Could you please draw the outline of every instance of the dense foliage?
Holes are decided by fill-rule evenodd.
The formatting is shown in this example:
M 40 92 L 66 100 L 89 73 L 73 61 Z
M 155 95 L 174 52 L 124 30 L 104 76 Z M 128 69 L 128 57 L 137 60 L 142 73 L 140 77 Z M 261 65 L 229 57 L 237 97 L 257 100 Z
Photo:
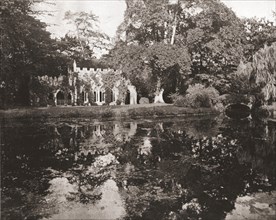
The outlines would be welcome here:
M 175 45 L 173 42 L 169 43 L 172 36 L 171 28 L 172 22 L 172 17 L 169 13 L 167 1 L 127 1 L 127 8 L 124 21 L 118 29 L 118 38 L 117 45 L 111 53 L 112 61 L 115 65 L 122 68 L 131 82 L 143 91 L 142 96 L 153 96 L 153 94 L 157 95 L 160 91 L 161 87 L 174 93 L 179 88 L 183 81 L 191 72 L 191 60 L 186 45 Z M 139 80 L 137 74 L 142 75 Z
M 181 80 L 190 73 L 190 59 L 187 54 L 187 50 L 188 49 L 162 43 L 157 43 L 147 47 L 140 45 L 131 45 L 127 46 L 123 44 L 119 45 L 115 50 L 113 54 L 114 57 L 113 62 L 116 64 L 117 68 L 120 68 L 128 79 L 137 87 L 138 91 L 142 96 L 154 93 L 156 89 L 157 84 L 160 83 L 159 87 L 160 86 L 164 88 L 174 89 L 181 84 Z
M 261 49 L 253 56 L 253 60 L 252 65 L 253 65 L 252 78 L 256 80 L 255 81 L 256 84 L 261 86 L 265 101 L 276 99 L 276 42 L 269 46 L 269 47 L 265 45 L 265 47 Z
M 30 84 L 33 77 L 40 75 L 54 75 L 65 74 L 67 70 L 66 61 L 62 55 L 58 51 L 54 40 L 50 39 L 50 33 L 45 30 L 46 25 L 34 17 L 35 13 L 32 9 L 32 7 L 35 1 L 29 0 L 24 1 L 18 0 L 5 0 L 0 2 L 0 9 L 1 47 L 0 51 L 1 55 L 1 63 L 0 88 L 1 92 L 0 102 L 0 106 L 3 107 L 7 105 L 30 105 Z
M 216 89 L 212 87 L 207 87 L 207 89 L 204 85 L 200 84 L 196 84 L 192 86 L 189 86 L 186 92 L 186 96 L 178 95 L 180 96 L 175 96 L 174 104 L 177 106 L 188 107 L 196 108 L 203 107 L 213 107 L 217 104 L 219 95 L 219 93 Z
M 258 107 L 265 103 L 267 103 L 275 100 L 276 94 L 276 74 L 275 76 L 276 70 L 275 62 L 276 58 L 276 43 L 272 43 L 271 47 L 266 45 L 254 54 L 253 57 L 252 62 L 243 63 L 243 62 L 240 63 L 235 73 L 231 74 L 231 86 L 232 96 L 234 96 L 240 101 L 246 103 L 251 102 Z
M 237 67 L 241 61 L 247 62 L 253 60 L 253 54 L 257 52 L 265 43 L 269 45 L 276 40 L 276 33 L 275 28 L 272 23 L 263 19 L 259 20 L 255 19 L 246 19 L 242 20 L 237 17 L 232 10 L 228 8 L 222 3 L 216 0 L 206 1 L 201 1 L 179 0 L 175 1 L 161 0 L 150 1 L 144 0 L 128 0 L 124 20 L 118 29 L 116 46 L 110 54 L 114 65 L 120 66 L 124 71 L 129 79 L 143 92 L 142 96 L 148 96 L 157 91 L 161 87 L 165 89 L 165 95 L 176 92 L 184 93 L 190 84 L 199 83 L 209 86 L 213 86 L 222 94 L 234 92 L 233 79 L 231 74 L 237 70 Z M 156 54 L 150 51 L 156 47 L 167 57 L 165 61 Z M 151 60 L 159 62 L 164 68 L 158 68 L 156 73 L 156 63 Z M 137 74 L 142 77 L 138 80 Z M 150 89 L 145 89 L 150 84 Z M 183 63 L 186 68 L 183 70 Z M 179 50 L 173 50 L 174 47 Z
M 151 86 L 155 88 L 159 78 L 168 85 L 170 80 L 176 82 L 166 88 L 170 92 L 181 90 L 185 91 L 184 78 L 186 82 L 189 77 L 194 79 L 196 74 L 206 74 L 210 75 L 219 74 L 225 74 L 232 71 L 232 67 L 237 65 L 242 55 L 243 50 L 240 37 L 243 28 L 241 22 L 230 9 L 217 1 L 179 1 L 175 4 L 171 4 L 170 1 L 145 1 L 147 0 L 133 1 L 129 0 L 127 3 L 127 9 L 125 13 L 125 19 L 118 30 L 118 43 L 113 56 L 113 60 L 116 65 L 121 64 L 127 73 L 129 73 L 129 77 L 133 82 L 133 69 L 142 72 L 146 81 L 151 82 Z M 152 62 L 147 56 L 141 55 L 141 51 L 148 51 L 153 48 L 157 48 L 166 57 L 165 61 L 161 56 L 147 52 L 150 56 L 163 66 L 163 68 L 157 68 L 158 72 L 156 74 L 156 63 Z M 162 70 L 164 74 L 158 75 Z

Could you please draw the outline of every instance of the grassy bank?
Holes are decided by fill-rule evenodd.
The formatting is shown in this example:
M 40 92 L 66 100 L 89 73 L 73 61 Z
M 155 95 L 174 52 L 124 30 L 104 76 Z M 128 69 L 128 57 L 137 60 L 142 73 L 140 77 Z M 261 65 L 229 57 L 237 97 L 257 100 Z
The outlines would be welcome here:
M 209 108 L 198 108 L 196 109 L 179 107 L 171 105 L 161 104 L 147 104 L 145 105 L 140 105 L 118 106 L 106 106 L 72 107 L 71 106 L 65 107 L 58 107 L 36 108 L 24 108 L 5 110 L 0 110 L 0 118 L 12 118 L 16 119 L 25 118 L 77 118 L 84 117 L 82 118 L 101 119 L 124 118 L 129 118 L 136 119 L 141 118 L 164 117 L 171 117 L 189 115 L 199 115 L 214 114 L 217 112 L 213 109 Z

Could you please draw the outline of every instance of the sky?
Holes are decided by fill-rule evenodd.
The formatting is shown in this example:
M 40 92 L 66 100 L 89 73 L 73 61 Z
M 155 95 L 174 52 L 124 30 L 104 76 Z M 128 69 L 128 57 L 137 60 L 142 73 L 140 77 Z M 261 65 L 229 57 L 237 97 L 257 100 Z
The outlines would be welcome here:
M 51 32 L 53 37 L 61 37 L 65 35 L 68 31 L 70 27 L 64 19 L 63 21 L 64 13 L 69 10 L 73 12 L 82 11 L 90 12 L 91 11 L 99 17 L 99 23 L 100 29 L 111 37 L 115 37 L 116 30 L 119 25 L 123 20 L 124 12 L 126 8 L 125 0 L 50 0 L 55 4 L 48 5 L 43 4 L 37 7 L 40 9 L 45 9 L 51 11 L 52 16 L 43 15 L 43 16 L 38 17 L 49 25 L 47 30 Z M 263 18 L 263 17 L 276 23 L 276 19 L 273 15 L 272 11 L 276 11 L 276 0 L 221 0 L 235 12 L 237 16 L 242 18 L 244 17 L 248 18 L 252 17 Z

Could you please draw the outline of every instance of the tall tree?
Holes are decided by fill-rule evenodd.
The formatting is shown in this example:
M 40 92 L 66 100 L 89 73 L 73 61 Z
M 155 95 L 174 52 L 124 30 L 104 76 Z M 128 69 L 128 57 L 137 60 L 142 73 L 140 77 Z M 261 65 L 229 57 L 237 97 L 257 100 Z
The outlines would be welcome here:
M 155 1 L 141 0 L 136 1 L 132 0 L 127 0 L 127 8 L 124 21 L 119 27 L 117 33 L 117 46 L 113 51 L 113 61 L 115 61 L 115 65 L 120 67 L 138 88 L 138 90 L 142 90 L 146 87 L 149 93 L 155 93 L 156 97 L 160 97 L 159 101 L 162 101 L 162 94 L 165 84 L 167 91 L 175 92 L 182 79 L 190 73 L 190 59 L 188 55 L 188 51 L 185 45 L 174 45 L 172 39 L 172 25 L 174 22 L 173 9 L 168 0 Z
M 159 95 L 160 91 L 163 89 L 173 92 L 181 83 L 182 79 L 186 77 L 190 72 L 190 59 L 186 48 L 168 44 L 166 44 L 162 43 L 156 43 L 147 47 L 143 45 L 126 45 L 122 44 L 116 48 L 111 53 L 114 66 L 121 69 L 127 78 L 135 85 L 138 90 L 138 93 L 143 96 L 148 95 L 153 96 L 153 94 Z
M 177 0 L 173 1 L 165 0 L 158 1 L 140 0 L 127 0 L 127 7 L 124 22 L 119 26 L 118 31 L 117 41 L 123 43 L 128 46 L 132 44 L 143 46 L 146 50 L 154 45 L 168 45 L 170 44 L 183 50 L 180 56 L 187 57 L 183 54 L 184 50 L 189 56 L 192 63 L 188 62 L 187 66 L 191 65 L 191 71 L 187 72 L 186 78 L 190 77 L 189 83 L 195 79 L 198 81 L 208 78 L 208 82 L 216 85 L 217 78 L 219 80 L 218 88 L 224 82 L 227 75 L 234 71 L 243 57 L 244 51 L 242 39 L 244 39 L 244 28 L 243 24 L 230 9 L 218 0 L 211 0 L 207 1 L 197 0 Z M 175 74 L 170 75 L 171 79 L 178 78 L 177 69 L 174 69 Z M 150 70 L 153 74 L 156 69 L 151 69 Z M 182 81 L 181 88 L 185 88 Z M 163 46 L 167 50 L 168 46 Z M 172 66 L 167 66 L 170 70 Z
M 244 30 L 245 30 L 243 38 L 245 60 L 248 61 L 252 62 L 254 54 L 259 50 L 264 47 L 265 44 L 269 46 L 274 42 L 276 41 L 276 26 L 273 25 L 273 22 L 267 20 L 263 18 L 261 19 L 252 18 L 248 19 L 244 19 L 243 22 Z
M 253 64 L 252 62 L 253 69 L 251 77 L 255 79 L 255 83 L 260 86 L 261 86 L 263 95 L 264 95 L 264 99 L 266 102 L 270 100 L 276 100 L 276 42 L 275 42 L 270 46 L 266 46 L 258 51 L 253 57 Z
M 189 48 L 189 50 L 193 62 L 192 69 L 193 75 L 202 74 L 214 75 L 221 74 L 226 74 L 232 72 L 234 67 L 238 65 L 243 54 L 243 49 L 241 39 L 243 28 L 241 21 L 236 16 L 232 10 L 228 8 L 222 3 L 216 0 L 204 1 L 180 1 L 183 3 L 179 14 L 180 18 L 179 27 L 177 30 L 177 37 L 180 43 L 186 44 Z
M 74 29 L 68 32 L 64 39 L 64 40 L 75 41 L 75 51 L 79 51 L 82 59 L 90 59 L 97 49 L 104 50 L 108 49 L 110 45 L 110 38 L 105 34 L 99 30 L 98 25 L 99 24 L 98 17 L 92 12 L 86 13 L 88 12 L 76 12 L 66 11 L 64 19 L 68 21 L 68 23 L 73 25 Z
M 259 107 L 261 105 L 270 101 L 276 100 L 276 41 L 269 46 L 266 45 L 254 54 L 251 62 L 243 63 L 242 61 L 238 67 L 236 72 L 232 74 L 231 87 L 230 92 L 236 97 L 247 97 L 248 98 L 253 96 L 255 99 L 252 107 Z
M 46 25 L 38 20 L 34 17 L 35 13 L 32 9 L 33 4 L 37 1 L 29 0 L 24 1 L 18 0 L 5 0 L 0 2 L 0 13 L 1 17 L 0 21 L 1 33 L 1 45 L 0 49 L 1 57 L 1 73 L 0 77 L 1 87 L 1 108 L 5 105 L 29 105 L 30 101 L 29 97 L 30 93 L 30 84 L 33 76 L 36 76 L 40 74 L 55 74 L 60 73 L 65 70 L 63 61 L 56 49 L 54 41 L 50 37 L 50 33 L 45 30 Z

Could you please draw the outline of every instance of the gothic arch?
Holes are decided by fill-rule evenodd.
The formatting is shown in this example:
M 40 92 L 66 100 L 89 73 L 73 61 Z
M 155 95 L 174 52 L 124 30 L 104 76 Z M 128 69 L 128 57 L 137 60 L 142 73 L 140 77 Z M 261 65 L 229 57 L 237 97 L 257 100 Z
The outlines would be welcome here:
M 57 103 L 55 104 L 60 105 L 64 105 L 65 103 L 65 94 L 62 90 L 58 90 L 56 93 L 56 99 Z

